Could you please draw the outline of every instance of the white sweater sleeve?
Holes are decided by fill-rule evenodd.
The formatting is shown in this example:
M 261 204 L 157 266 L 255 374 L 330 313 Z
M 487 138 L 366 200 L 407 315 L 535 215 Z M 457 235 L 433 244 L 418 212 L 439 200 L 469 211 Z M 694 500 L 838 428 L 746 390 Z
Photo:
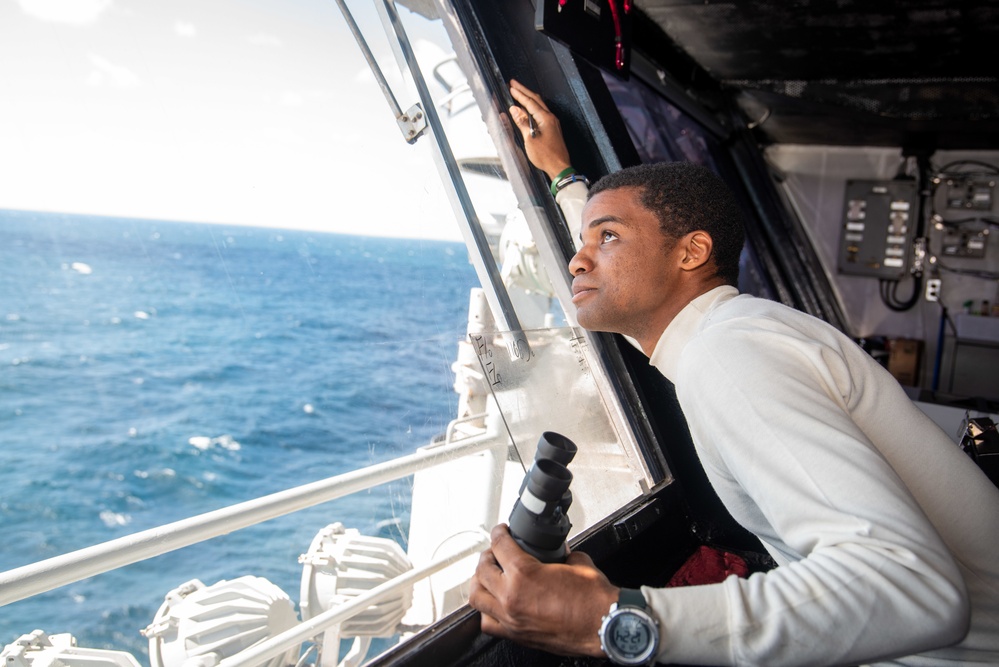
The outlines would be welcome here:
M 580 236 L 581 228 L 582 210 L 585 205 L 588 191 L 587 186 L 581 181 L 577 181 L 565 187 L 555 195 L 556 201 L 561 209 L 567 225 L 576 250 L 580 248 L 582 244 Z
M 743 579 L 732 577 L 719 584 L 681 589 L 643 589 L 663 623 L 661 662 L 782 666 L 786 665 L 856 664 L 916 653 L 960 641 L 967 631 L 969 611 L 963 581 L 949 552 L 911 495 L 850 415 L 850 364 L 827 347 L 798 335 L 761 334 L 750 329 L 712 341 L 709 329 L 684 347 L 676 389 L 706 472 L 728 509 L 772 546 L 787 565 Z M 865 390 L 901 391 L 885 383 L 883 387 L 867 386 Z

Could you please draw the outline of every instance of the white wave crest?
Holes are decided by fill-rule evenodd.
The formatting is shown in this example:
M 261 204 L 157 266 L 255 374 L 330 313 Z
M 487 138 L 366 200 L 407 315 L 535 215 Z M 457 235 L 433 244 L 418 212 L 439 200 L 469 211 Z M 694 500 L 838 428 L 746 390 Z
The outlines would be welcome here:
M 211 445 L 211 438 L 206 436 L 192 436 L 188 441 L 188 443 L 198 449 L 203 451 L 208 449 Z
M 202 451 L 205 451 L 214 447 L 218 447 L 230 451 L 239 451 L 242 445 L 227 433 L 217 437 L 199 436 L 193 436 L 188 440 L 188 444 Z
M 127 514 L 114 512 L 110 510 L 102 510 L 99 516 L 106 526 L 110 528 L 125 526 L 131 522 L 131 516 Z

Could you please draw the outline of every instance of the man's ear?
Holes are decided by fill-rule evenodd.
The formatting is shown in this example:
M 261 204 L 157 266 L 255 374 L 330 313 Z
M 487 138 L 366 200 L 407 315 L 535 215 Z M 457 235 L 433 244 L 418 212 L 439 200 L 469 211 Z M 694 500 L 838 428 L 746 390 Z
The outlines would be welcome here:
M 710 235 L 706 231 L 698 230 L 685 235 L 681 240 L 681 247 L 683 251 L 680 268 L 689 271 L 697 269 L 705 265 L 711 258 L 713 246 L 713 241 Z

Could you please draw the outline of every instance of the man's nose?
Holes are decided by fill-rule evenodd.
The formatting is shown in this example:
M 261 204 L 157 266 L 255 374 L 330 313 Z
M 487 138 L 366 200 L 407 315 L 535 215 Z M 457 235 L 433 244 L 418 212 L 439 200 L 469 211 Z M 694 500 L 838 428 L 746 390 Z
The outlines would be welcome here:
M 568 267 L 571 275 L 575 276 L 589 271 L 591 267 L 591 264 L 587 255 L 585 247 L 579 250 L 571 259 Z

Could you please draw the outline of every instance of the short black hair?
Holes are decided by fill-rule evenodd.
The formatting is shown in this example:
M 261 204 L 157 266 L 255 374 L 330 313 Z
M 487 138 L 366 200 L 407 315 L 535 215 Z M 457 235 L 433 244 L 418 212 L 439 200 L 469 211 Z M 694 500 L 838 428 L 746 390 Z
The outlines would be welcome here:
M 676 240 L 693 231 L 703 230 L 711 236 L 713 243 L 713 259 L 719 276 L 731 285 L 738 285 L 739 260 L 745 240 L 743 216 L 730 189 L 718 176 L 704 166 L 688 162 L 660 162 L 629 167 L 601 178 L 589 189 L 589 198 L 603 191 L 629 187 L 641 189 L 640 203 L 658 217 L 662 233 L 670 240 Z

